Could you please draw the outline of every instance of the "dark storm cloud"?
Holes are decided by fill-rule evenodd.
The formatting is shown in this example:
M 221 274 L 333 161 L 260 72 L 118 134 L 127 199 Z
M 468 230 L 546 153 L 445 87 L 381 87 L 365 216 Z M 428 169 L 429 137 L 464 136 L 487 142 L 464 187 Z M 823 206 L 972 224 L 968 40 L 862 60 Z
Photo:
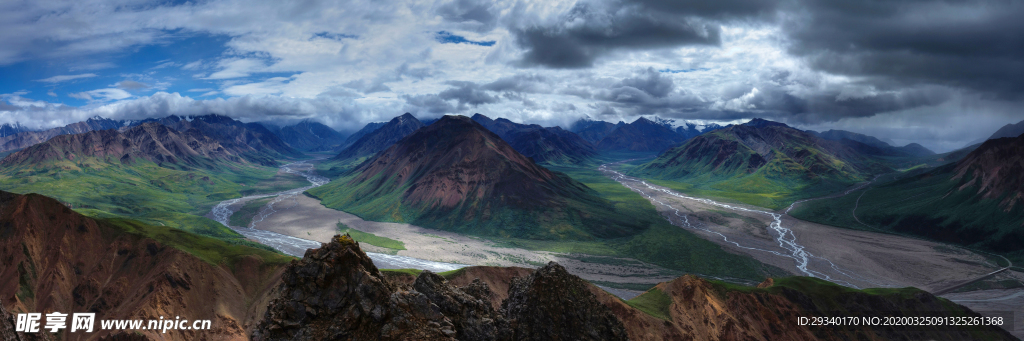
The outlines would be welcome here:
M 517 74 L 513 76 L 501 78 L 490 83 L 482 85 L 481 88 L 490 91 L 501 92 L 534 93 L 542 92 L 548 87 L 544 83 L 548 81 L 548 78 L 537 74 Z
M 541 66 L 557 68 L 581 68 L 590 67 L 598 57 L 619 49 L 648 49 L 692 44 L 715 45 L 721 44 L 719 26 L 695 16 L 654 10 L 642 4 L 613 1 L 606 3 L 581 2 L 577 3 L 559 22 L 549 26 L 534 26 L 510 29 L 516 43 L 526 51 L 520 61 L 522 66 Z
M 769 14 L 775 10 L 779 2 L 774 0 L 731 0 L 697 1 L 659 0 L 632 0 L 634 2 L 642 5 L 650 10 L 713 18 L 724 19 L 765 15 Z
M 463 24 L 467 29 L 473 29 L 477 31 L 489 31 L 495 27 L 497 20 L 497 16 L 492 12 L 493 8 L 493 2 L 485 0 L 455 0 L 441 4 L 436 8 L 435 13 L 439 15 L 447 21 Z
M 970 89 L 1006 98 L 1020 98 L 1024 86 L 1024 42 L 1024 1 L 981 0 L 977 1 L 807 1 L 794 11 L 795 15 L 783 24 L 783 30 L 792 40 L 790 53 L 805 57 L 813 67 L 830 73 L 872 77 L 906 86 L 917 84 L 934 84 Z
M 432 114 L 440 114 L 455 113 L 460 111 L 450 103 L 437 95 L 431 94 L 425 95 L 404 95 L 400 97 L 406 101 L 408 108 L 404 111 L 416 112 L 422 110 Z
M 669 94 L 674 88 L 674 84 L 672 78 L 664 77 L 660 73 L 652 68 L 648 68 L 635 76 L 622 80 L 621 86 L 634 88 L 642 91 L 656 98 L 662 98 Z
M 478 84 L 472 82 L 462 81 L 450 81 L 445 83 L 453 87 L 438 93 L 438 97 L 445 100 L 454 100 L 458 102 L 460 110 L 464 110 L 467 104 L 473 106 L 498 102 L 498 98 L 494 97 L 482 90 Z

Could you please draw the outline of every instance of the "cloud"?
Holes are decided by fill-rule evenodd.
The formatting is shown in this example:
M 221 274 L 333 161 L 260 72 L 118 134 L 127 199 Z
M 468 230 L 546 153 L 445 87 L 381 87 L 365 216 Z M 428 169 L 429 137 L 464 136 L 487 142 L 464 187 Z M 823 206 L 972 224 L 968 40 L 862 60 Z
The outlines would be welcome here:
M 137 90 L 148 88 L 150 87 L 150 85 L 143 83 L 130 80 L 124 80 L 117 83 L 116 85 L 118 88 L 132 91 Z
M 52 90 L 51 90 L 47 92 L 47 95 L 54 97 L 55 97 L 59 96 Z
M 54 83 L 58 83 L 77 79 L 86 78 L 96 77 L 98 75 L 91 73 L 85 73 L 87 74 L 69 75 L 63 75 L 53 76 L 48 78 L 35 80 L 39 82 Z
M 540 66 L 558 68 L 585 68 L 593 66 L 597 58 L 615 51 L 625 49 L 644 49 L 663 48 L 685 45 L 717 45 L 721 43 L 718 25 L 695 16 L 681 15 L 653 10 L 640 4 L 617 1 L 580 1 L 568 12 L 553 23 L 511 29 L 517 45 L 526 51 L 518 63 L 524 66 Z
M 475 83 L 464 81 L 450 81 L 446 84 L 454 86 L 439 93 L 438 97 L 444 100 L 454 100 L 458 102 L 460 111 L 465 109 L 467 104 L 474 107 L 484 104 L 495 103 L 499 100 L 480 89 L 480 86 Z
M 806 1 L 782 26 L 792 43 L 788 52 L 802 57 L 816 69 L 835 74 L 866 77 L 869 82 L 897 87 L 927 84 L 962 88 L 1008 97 L 1020 98 L 1024 91 L 1024 42 L 1024 20 L 1024 3 L 1015 1 L 981 0 L 977 1 L 939 1 L 883 2 L 847 1 L 832 2 Z
M 116 88 L 108 88 L 104 89 L 100 89 L 83 92 L 69 94 L 70 97 L 90 101 L 104 101 L 121 100 L 132 97 L 131 94 L 124 90 Z
M 452 22 L 461 24 L 461 27 L 468 30 L 481 31 L 488 31 L 494 28 L 499 17 L 494 13 L 495 9 L 494 2 L 487 0 L 453 0 L 455 1 L 442 2 L 435 10 L 436 13 L 446 20 Z
M 637 75 L 633 77 L 627 78 L 621 81 L 621 86 L 631 87 L 642 91 L 656 98 L 662 98 L 668 95 L 674 88 L 673 79 L 663 76 L 652 68 L 648 68 Z
M 213 73 L 207 76 L 203 78 L 215 80 L 248 77 L 251 73 L 264 71 L 267 68 L 263 61 L 255 59 L 242 58 L 244 59 L 232 59 L 222 60 L 218 62 L 219 71 Z
M 69 67 L 69 71 L 75 72 L 76 71 L 86 71 L 99 70 L 113 68 L 117 67 L 117 65 L 109 62 L 100 62 L 98 63 L 93 63 L 82 65 Z

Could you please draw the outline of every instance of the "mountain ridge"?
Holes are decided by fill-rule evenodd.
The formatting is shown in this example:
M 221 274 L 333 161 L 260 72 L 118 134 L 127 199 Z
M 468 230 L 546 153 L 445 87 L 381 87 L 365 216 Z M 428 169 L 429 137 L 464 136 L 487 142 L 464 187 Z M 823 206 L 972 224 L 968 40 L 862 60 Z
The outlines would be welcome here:
M 524 156 L 531 158 L 537 162 L 576 164 L 586 162 L 598 154 L 592 144 L 575 134 L 558 127 L 546 128 L 535 124 L 529 125 L 515 123 L 503 118 L 493 120 L 486 116 L 479 114 L 475 114 L 471 118 L 499 136 Z

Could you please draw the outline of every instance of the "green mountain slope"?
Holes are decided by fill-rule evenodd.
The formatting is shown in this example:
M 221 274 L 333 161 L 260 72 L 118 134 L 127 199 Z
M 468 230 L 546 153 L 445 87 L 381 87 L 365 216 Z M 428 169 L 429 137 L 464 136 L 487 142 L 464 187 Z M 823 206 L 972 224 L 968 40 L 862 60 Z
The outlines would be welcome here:
M 140 220 L 149 224 L 175 227 L 205 235 L 223 238 L 240 238 L 238 234 L 212 220 L 202 217 L 219 201 L 251 194 L 269 192 L 300 187 L 308 183 L 303 178 L 291 175 L 278 175 L 277 169 L 246 161 L 243 156 L 250 147 L 229 148 L 195 130 L 180 132 L 157 123 L 147 123 L 123 131 L 107 130 L 60 136 L 10 155 L 0 161 L 0 190 L 18 193 L 37 193 L 55 198 L 85 214 L 101 217 L 122 216 Z
M 886 231 L 917 236 L 1007 254 L 1024 255 L 1024 188 L 1021 181 L 1024 176 L 1024 136 L 1014 138 L 1005 138 L 990 140 L 958 162 L 931 169 L 924 168 L 910 171 L 894 180 L 879 184 L 840 198 L 818 200 L 805 203 L 792 210 L 790 214 L 801 219 L 849 228 Z
M 855 147 L 863 145 L 851 140 L 837 141 L 825 140 L 806 132 L 791 128 L 783 124 L 761 120 L 754 120 L 749 123 L 710 132 L 696 137 L 661 154 L 654 160 L 630 170 L 631 175 L 654 179 L 666 180 L 679 183 L 658 182 L 686 192 L 733 200 L 771 208 L 784 207 L 793 201 L 836 191 L 852 184 L 870 179 L 871 174 L 887 172 L 893 170 L 886 161 L 859 153 Z

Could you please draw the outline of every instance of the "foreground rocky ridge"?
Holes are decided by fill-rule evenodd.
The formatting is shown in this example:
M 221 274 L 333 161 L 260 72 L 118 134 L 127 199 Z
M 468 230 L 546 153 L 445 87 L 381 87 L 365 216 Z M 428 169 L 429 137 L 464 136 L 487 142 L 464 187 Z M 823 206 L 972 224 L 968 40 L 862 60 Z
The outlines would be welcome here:
M 303 260 L 292 263 L 265 317 L 254 332 L 254 340 L 308 339 L 313 340 L 676 340 L 962 340 L 966 339 L 1015 340 L 1013 336 L 998 327 L 966 327 L 953 329 L 882 327 L 821 327 L 798 325 L 798 318 L 821 316 L 911 316 L 942 314 L 950 316 L 980 316 L 966 308 L 914 288 L 855 290 L 811 278 L 797 277 L 766 281 L 756 288 L 732 286 L 687 275 L 656 286 L 637 299 L 626 302 L 573 275 L 554 262 L 534 271 L 518 268 L 471 267 L 441 276 L 425 270 L 418 275 L 378 271 L 352 239 L 340 236 L 320 249 L 308 251 Z M 495 289 L 504 284 L 505 292 Z
M 305 257 L 289 266 L 277 291 L 280 296 L 271 303 L 265 318 L 252 334 L 254 340 L 505 340 L 625 340 L 625 331 L 621 323 L 587 290 L 585 282 L 569 274 L 559 265 L 552 263 L 526 278 L 515 280 L 500 310 L 495 309 L 490 301 L 493 294 L 487 285 L 477 279 L 464 287 L 456 287 L 439 275 L 426 271 L 419 274 L 410 288 L 400 288 L 384 277 L 349 236 L 336 236 L 332 242 L 319 249 L 307 251 Z M 557 309 L 563 302 L 572 304 Z

